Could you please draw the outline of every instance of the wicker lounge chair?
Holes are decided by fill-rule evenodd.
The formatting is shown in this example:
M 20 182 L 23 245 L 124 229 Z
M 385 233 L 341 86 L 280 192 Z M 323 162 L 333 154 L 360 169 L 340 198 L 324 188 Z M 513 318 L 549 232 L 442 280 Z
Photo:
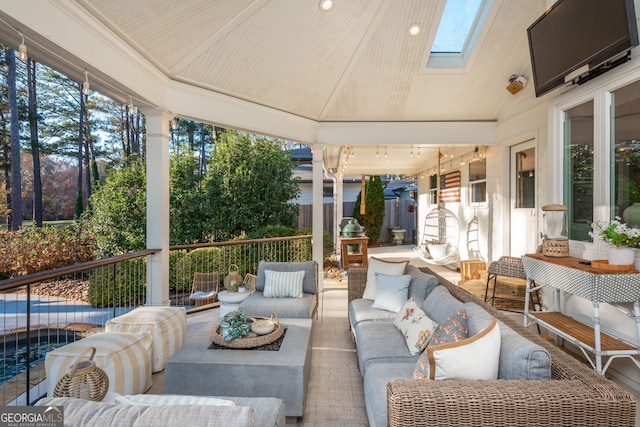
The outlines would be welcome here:
M 219 272 L 201 273 L 203 272 L 195 272 L 190 299 L 195 301 L 197 307 L 213 302 L 218 294 L 219 288 Z

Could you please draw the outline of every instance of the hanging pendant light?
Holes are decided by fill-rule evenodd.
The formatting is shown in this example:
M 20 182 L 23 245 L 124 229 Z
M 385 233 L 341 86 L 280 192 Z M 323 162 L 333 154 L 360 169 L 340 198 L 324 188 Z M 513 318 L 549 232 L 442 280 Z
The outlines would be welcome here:
M 88 71 L 85 71 L 85 80 L 82 87 L 82 92 L 84 95 L 88 95 L 90 90 L 90 84 L 88 78 Z
M 18 58 L 23 61 L 27 60 L 28 55 L 24 37 L 21 33 L 18 34 L 22 37 L 22 41 L 19 46 L 18 49 Z

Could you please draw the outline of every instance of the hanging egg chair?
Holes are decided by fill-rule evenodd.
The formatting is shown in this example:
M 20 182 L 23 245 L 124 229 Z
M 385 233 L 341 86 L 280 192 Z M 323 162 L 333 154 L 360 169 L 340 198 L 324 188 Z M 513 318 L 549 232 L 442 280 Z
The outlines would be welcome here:
M 459 260 L 458 248 L 459 238 L 459 224 L 456 216 L 450 210 L 440 207 L 431 210 L 426 216 L 424 226 L 424 232 L 421 245 L 416 248 L 421 258 L 425 261 L 430 263 L 442 265 L 454 263 Z
M 426 262 L 433 264 L 444 265 L 455 263 L 459 261 L 458 245 L 459 241 L 459 223 L 457 218 L 453 212 L 441 206 L 439 201 L 437 207 L 433 209 L 426 215 L 423 230 L 423 234 L 420 245 L 414 249 L 419 257 Z M 440 170 L 440 160 L 442 155 L 439 151 L 438 156 L 438 170 Z M 436 188 L 440 189 L 440 175 L 438 175 Z

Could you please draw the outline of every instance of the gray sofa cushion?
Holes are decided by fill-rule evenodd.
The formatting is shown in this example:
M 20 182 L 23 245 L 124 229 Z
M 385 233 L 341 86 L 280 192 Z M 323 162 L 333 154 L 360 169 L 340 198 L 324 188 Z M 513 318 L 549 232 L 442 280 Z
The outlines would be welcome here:
M 463 303 L 452 296 L 448 290 L 443 286 L 438 286 L 432 290 L 425 300 L 422 306 L 423 311 L 433 320 L 439 323 L 441 323 L 447 319 L 447 317 L 457 312 L 463 305 Z
M 355 299 L 350 302 L 348 307 L 349 313 L 349 320 L 353 329 L 358 322 L 366 321 L 393 320 L 398 314 L 389 311 L 376 309 L 371 307 L 374 301 L 367 299 Z
M 409 363 L 377 363 L 370 365 L 364 378 L 364 391 L 367 413 L 370 427 L 387 427 L 387 397 L 386 386 L 389 381 L 397 379 L 405 379 L 412 378 L 412 374 L 416 363 L 411 362 Z M 428 420 L 425 421 L 428 426 Z
M 268 397 L 223 397 L 225 399 L 234 401 L 237 406 L 247 406 L 252 408 L 254 412 L 256 424 L 256 427 L 267 427 L 272 426 L 281 427 L 285 427 L 286 422 L 285 405 L 284 401 L 278 398 Z
M 311 318 L 317 303 L 317 295 L 310 293 L 304 293 L 302 298 L 265 298 L 262 291 L 256 291 L 240 304 L 240 308 L 247 316 L 257 316 L 270 317 L 274 311 L 279 318 Z
M 306 293 L 317 294 L 317 273 L 318 269 L 316 261 L 300 262 L 272 262 L 260 261 L 258 267 L 256 282 L 256 290 L 263 291 L 265 282 L 265 270 L 280 271 L 288 272 L 305 270 L 305 275 L 303 283 L 303 292 Z
M 46 398 L 36 402 L 37 406 L 64 406 L 64 427 L 108 426 L 141 426 L 160 425 L 169 427 L 198 426 L 209 426 L 220 425 L 236 427 L 250 427 L 255 425 L 255 417 L 253 409 L 248 406 L 175 405 L 152 406 L 140 405 L 118 405 L 72 398 Z
M 402 333 L 397 329 L 391 320 L 387 321 L 366 321 L 358 323 L 355 327 L 356 344 L 360 371 L 364 377 L 370 365 L 382 362 L 401 362 L 416 363 L 418 359 L 419 355 L 411 355 L 409 351 Z
M 517 379 L 546 380 L 551 379 L 551 357 L 547 350 L 520 335 L 499 321 L 499 326 L 501 334 L 500 363 L 499 361 L 498 379 Z M 488 326 L 491 321 L 491 315 L 475 303 L 469 302 L 463 305 L 463 309 L 467 312 L 470 337 Z
M 421 306 L 426 298 L 439 284 L 438 279 L 433 275 L 422 272 L 416 267 L 410 264 L 407 268 L 406 274 L 410 275 L 411 279 L 408 298 L 414 300 L 418 306 Z

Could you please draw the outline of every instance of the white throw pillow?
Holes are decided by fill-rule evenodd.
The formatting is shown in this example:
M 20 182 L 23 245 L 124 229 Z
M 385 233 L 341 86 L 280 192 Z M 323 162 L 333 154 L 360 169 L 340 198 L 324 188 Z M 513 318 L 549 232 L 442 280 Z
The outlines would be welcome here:
M 446 379 L 495 380 L 498 376 L 499 359 L 501 342 L 499 327 L 495 317 L 489 326 L 474 336 L 455 342 L 450 342 L 439 345 L 428 345 L 418 360 L 414 374 L 414 379 L 432 379 L 439 380 Z
M 411 275 L 388 275 L 380 273 L 376 273 L 377 290 L 376 295 L 372 308 L 390 311 L 398 313 L 408 299 L 408 290 L 411 278 Z
M 403 275 L 409 262 L 410 261 L 390 262 L 371 257 L 368 261 L 367 280 L 363 294 L 363 298 L 372 300 L 376 300 L 376 280 L 375 273 L 381 273 L 389 275 Z
M 305 275 L 305 270 L 291 272 L 281 271 L 265 270 L 265 284 L 263 294 L 264 298 L 290 297 L 299 298 L 303 298 L 303 283 Z
M 433 333 L 439 324 L 428 317 L 424 311 L 417 305 L 413 299 L 409 299 L 398 313 L 393 323 L 396 327 L 404 336 L 408 349 L 412 355 L 416 355 L 422 352 L 429 342 Z

